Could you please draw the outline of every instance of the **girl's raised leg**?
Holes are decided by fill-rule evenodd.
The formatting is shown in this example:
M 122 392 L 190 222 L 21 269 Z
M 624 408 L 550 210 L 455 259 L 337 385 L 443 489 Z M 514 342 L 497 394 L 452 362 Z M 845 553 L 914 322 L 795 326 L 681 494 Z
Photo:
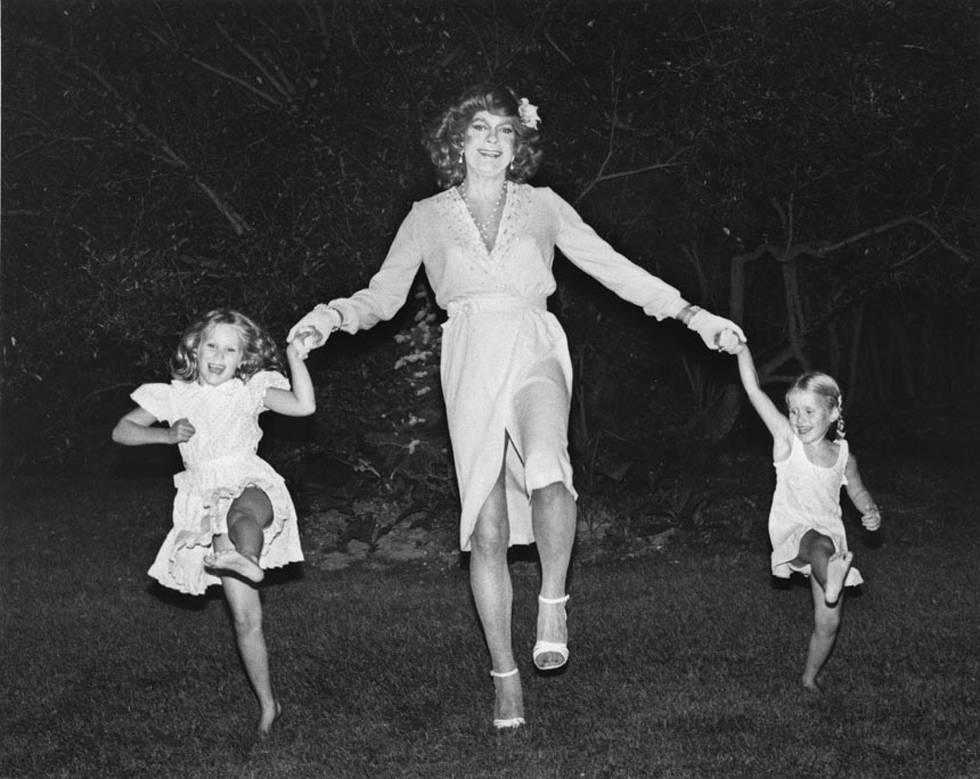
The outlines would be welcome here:
M 826 583 L 824 587 L 824 598 L 829 605 L 838 602 L 843 591 L 845 581 L 853 559 L 853 552 L 834 554 L 827 562 Z
M 239 653 L 248 679 L 259 701 L 260 711 L 258 730 L 260 736 L 267 736 L 281 709 L 273 691 L 269 668 L 268 654 L 262 626 L 262 608 L 259 593 L 253 586 L 235 577 L 222 576 L 222 584 L 231 615 Z
M 805 689 L 814 692 L 821 692 L 815 679 L 832 652 L 840 624 L 842 609 L 842 599 L 838 598 L 834 604 L 828 604 L 824 588 L 820 585 L 815 576 L 811 576 L 811 589 L 814 611 L 814 628 L 810 638 L 802 682 Z
M 814 530 L 809 530 L 801 540 L 799 552 L 796 561 L 810 564 L 812 577 L 820 584 L 827 604 L 834 604 L 839 598 L 853 559 L 853 553 L 838 553 L 831 538 Z
M 472 537 L 469 571 L 472 594 L 491 657 L 495 691 L 494 724 L 499 727 L 512 727 L 523 724 L 524 709 L 520 673 L 512 673 L 517 667 L 513 652 L 511 630 L 513 591 L 507 559 L 509 540 L 509 528 L 504 485 L 504 468 L 478 516 Z
M 227 514 L 228 536 L 217 536 L 213 553 L 205 558 L 205 566 L 220 571 L 231 571 L 255 583 L 261 582 L 265 574 L 259 564 L 264 539 L 262 531 L 272 523 L 273 511 L 270 499 L 264 491 L 256 487 L 248 487 L 232 503 Z

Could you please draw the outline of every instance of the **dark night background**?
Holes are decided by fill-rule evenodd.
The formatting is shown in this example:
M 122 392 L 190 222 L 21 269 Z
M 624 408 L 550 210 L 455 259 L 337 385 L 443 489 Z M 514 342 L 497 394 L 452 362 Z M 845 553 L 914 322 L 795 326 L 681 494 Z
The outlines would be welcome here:
M 956 416 L 978 391 L 977 62 L 978 14 L 972 2 L 393 2 L 322 0 L 216 2 L 4 1 L 3 6 L 2 438 L 5 470 L 110 465 L 114 457 L 107 434 L 137 383 L 162 379 L 179 331 L 197 314 L 220 304 L 240 308 L 280 334 L 316 302 L 356 290 L 374 272 L 411 201 L 435 192 L 435 179 L 419 138 L 446 101 L 474 82 L 501 79 L 540 106 L 547 159 L 534 183 L 553 186 L 620 250 L 700 302 L 741 322 L 752 340 L 763 378 L 774 386 L 806 366 L 828 370 L 843 382 L 850 422 L 897 429 L 908 416 Z M 560 290 L 551 303 L 568 330 L 578 373 L 571 439 L 580 472 L 636 458 L 661 433 L 722 443 L 738 432 L 742 404 L 733 361 L 710 354 L 675 322 L 657 326 L 558 259 Z M 316 427 L 282 425 L 283 459 L 331 455 L 419 483 L 448 484 L 439 400 L 418 403 L 420 385 L 434 386 L 439 317 L 422 282 L 396 321 L 354 338 L 340 336 L 310 359 L 321 402 Z M 405 357 L 424 369 L 410 377 Z
M 980 362 L 980 227 L 977 214 L 979 9 L 973 0 L 743 0 L 452 2 L 349 0 L 0 0 L 2 79 L 0 262 L 0 681 L 6 718 L 0 731 L 0 776 L 349 777 L 980 777 L 975 724 L 978 707 L 977 532 Z M 263 418 L 262 454 L 286 479 L 297 505 L 305 563 L 270 572 L 262 593 L 275 674 L 286 711 L 269 744 L 254 743 L 255 707 L 233 651 L 220 593 L 185 598 L 153 584 L 145 572 L 170 524 L 175 447 L 116 447 L 109 436 L 137 384 L 168 379 L 167 361 L 185 325 L 213 306 L 238 307 L 280 336 L 316 302 L 358 290 L 378 267 L 410 203 L 437 190 L 420 136 L 442 107 L 471 83 L 503 80 L 540 107 L 546 161 L 533 183 L 553 187 L 618 249 L 698 302 L 741 323 L 774 398 L 803 367 L 826 370 L 841 381 L 849 438 L 884 518 L 881 532 L 865 533 L 845 500 L 847 533 L 866 584 L 849 598 L 824 696 L 799 696 L 799 670 L 812 620 L 807 582 L 772 585 L 765 517 L 772 493 L 771 439 L 744 400 L 733 357 L 710 352 L 678 322 L 656 323 L 556 257 L 559 290 L 550 303 L 568 333 L 576 373 L 569 439 L 580 497 L 570 605 L 570 671 L 553 678 L 523 672 L 529 725 L 512 738 L 492 733 L 488 658 L 457 547 L 458 504 L 437 378 L 441 319 L 422 279 L 395 320 L 353 337 L 341 333 L 308 359 L 319 399 L 315 419 Z M 513 552 L 515 649 L 529 672 L 540 576 L 532 546 Z

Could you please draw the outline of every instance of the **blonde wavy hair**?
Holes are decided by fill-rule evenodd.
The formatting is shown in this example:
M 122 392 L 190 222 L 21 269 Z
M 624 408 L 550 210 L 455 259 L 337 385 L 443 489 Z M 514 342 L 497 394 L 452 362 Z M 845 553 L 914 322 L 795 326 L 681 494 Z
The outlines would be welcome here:
M 192 382 L 199 378 L 198 351 L 201 343 L 218 324 L 229 324 L 239 332 L 242 347 L 243 358 L 236 372 L 236 377 L 246 381 L 261 370 L 283 370 L 281 356 L 277 345 L 263 328 L 254 321 L 240 312 L 230 309 L 214 309 L 190 325 L 184 332 L 170 361 L 171 373 L 174 379 Z
M 788 405 L 790 395 L 795 391 L 810 392 L 826 401 L 829 411 L 837 410 L 838 414 L 835 431 L 835 439 L 842 439 L 846 437 L 843 413 L 843 401 L 841 389 L 835 379 L 826 373 L 815 371 L 811 371 L 801 375 L 794 381 L 785 394 L 785 399 Z

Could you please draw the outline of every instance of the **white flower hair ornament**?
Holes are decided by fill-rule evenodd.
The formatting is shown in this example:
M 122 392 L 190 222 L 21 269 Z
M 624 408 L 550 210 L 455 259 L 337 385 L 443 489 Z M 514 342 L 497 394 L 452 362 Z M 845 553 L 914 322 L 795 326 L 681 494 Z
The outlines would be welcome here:
M 521 98 L 519 103 L 518 110 L 520 121 L 526 127 L 536 130 L 540 121 L 540 117 L 538 113 L 538 107 L 530 103 L 527 98 Z

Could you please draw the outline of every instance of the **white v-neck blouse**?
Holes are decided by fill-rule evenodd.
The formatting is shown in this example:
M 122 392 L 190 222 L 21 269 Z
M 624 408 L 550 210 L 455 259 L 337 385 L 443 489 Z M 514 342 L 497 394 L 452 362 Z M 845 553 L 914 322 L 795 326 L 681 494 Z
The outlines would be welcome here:
M 532 543 L 530 491 L 560 480 L 575 495 L 567 447 L 567 429 L 571 390 L 571 365 L 565 335 L 556 318 L 546 310 L 546 299 L 557 289 L 552 270 L 556 245 L 570 261 L 620 296 L 659 320 L 674 316 L 688 304 L 676 289 L 628 260 L 594 232 L 568 203 L 551 190 L 510 182 L 494 247 L 489 252 L 459 192 L 454 188 L 415 203 L 399 229 L 384 262 L 367 287 L 348 297 L 331 300 L 327 305 L 342 312 L 342 329 L 351 334 L 393 317 L 405 302 L 420 265 L 424 267 L 439 306 L 449 311 L 442 343 L 441 375 L 461 499 L 460 546 L 466 551 L 478 513 L 498 478 L 506 454 L 506 488 L 512 544 Z

